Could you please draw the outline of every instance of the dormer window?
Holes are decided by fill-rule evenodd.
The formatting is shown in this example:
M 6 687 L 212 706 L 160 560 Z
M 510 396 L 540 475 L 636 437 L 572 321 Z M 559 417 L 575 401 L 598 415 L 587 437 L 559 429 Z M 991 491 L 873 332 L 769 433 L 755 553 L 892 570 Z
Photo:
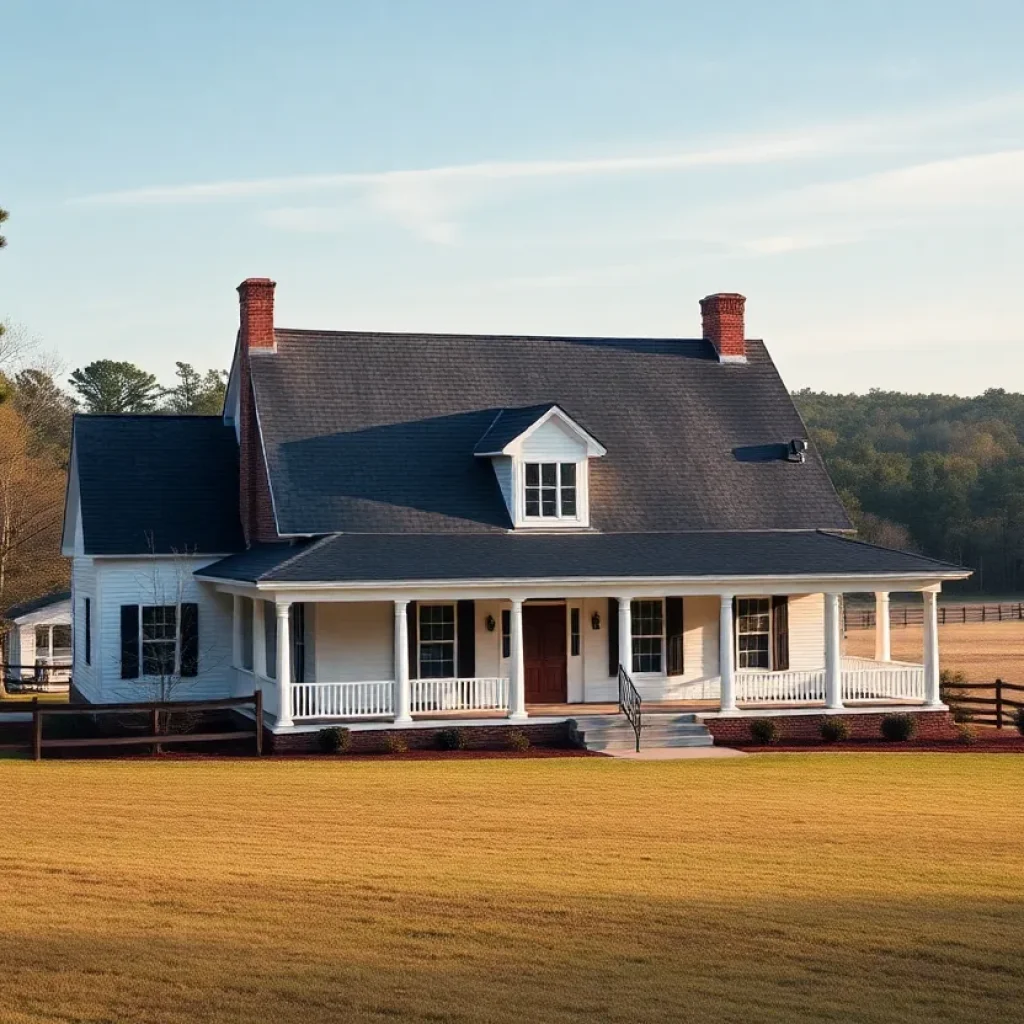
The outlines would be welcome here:
M 577 463 L 527 462 L 525 466 L 525 496 L 524 509 L 527 518 L 577 519 Z
M 552 529 L 581 529 L 590 527 L 589 483 L 589 460 L 604 456 L 606 451 L 599 441 L 555 404 L 500 410 L 474 449 L 475 456 L 490 458 L 513 528 Z

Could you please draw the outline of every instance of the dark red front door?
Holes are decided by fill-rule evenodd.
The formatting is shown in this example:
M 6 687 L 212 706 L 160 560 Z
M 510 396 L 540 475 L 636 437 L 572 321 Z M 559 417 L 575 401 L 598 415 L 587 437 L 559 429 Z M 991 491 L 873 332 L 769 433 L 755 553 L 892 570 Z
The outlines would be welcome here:
M 564 703 L 567 699 L 566 610 L 564 605 L 525 605 L 523 611 L 525 698 L 526 703 Z

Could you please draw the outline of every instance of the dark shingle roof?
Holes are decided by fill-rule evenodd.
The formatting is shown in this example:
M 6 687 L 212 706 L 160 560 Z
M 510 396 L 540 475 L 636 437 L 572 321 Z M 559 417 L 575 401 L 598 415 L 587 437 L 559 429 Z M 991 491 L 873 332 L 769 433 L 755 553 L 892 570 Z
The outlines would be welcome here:
M 244 581 L 286 583 L 323 582 L 353 583 L 443 580 L 498 580 L 530 578 L 593 579 L 729 576 L 864 575 L 950 575 L 968 571 L 923 556 L 882 548 L 824 532 L 696 532 L 677 534 L 474 534 L 375 536 L 347 534 L 325 538 L 301 548 L 280 549 L 276 565 L 269 566 L 265 549 L 233 556 L 200 570 L 200 575 Z
M 186 552 L 225 554 L 244 548 L 238 512 L 238 450 L 233 428 L 224 426 L 221 417 L 138 415 L 77 415 L 74 426 L 74 449 L 79 483 L 85 554 L 132 554 Z
M 501 410 L 561 406 L 603 442 L 608 454 L 590 463 L 592 527 L 608 533 L 702 530 L 848 529 L 850 525 L 816 451 L 810 450 L 806 463 L 742 458 L 742 449 L 786 443 L 807 433 L 762 342 L 748 342 L 748 364 L 720 365 L 709 342 L 699 340 L 508 337 L 331 333 L 277 330 L 277 353 L 253 354 L 252 372 L 279 527 L 283 534 L 496 532 L 509 528 L 509 518 L 490 463 L 472 453 Z
M 6 611 L 0 613 L 0 618 L 12 621 L 38 611 L 70 600 L 71 596 L 70 590 L 50 593 L 29 601 L 9 607 Z

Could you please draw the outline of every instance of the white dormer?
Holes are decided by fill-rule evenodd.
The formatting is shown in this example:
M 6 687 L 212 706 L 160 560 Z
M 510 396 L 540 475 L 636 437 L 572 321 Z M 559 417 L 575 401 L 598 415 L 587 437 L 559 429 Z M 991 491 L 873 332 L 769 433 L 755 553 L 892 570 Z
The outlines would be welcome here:
M 582 529 L 590 526 L 589 489 L 589 459 L 604 456 L 606 451 L 602 444 L 555 404 L 519 409 L 505 409 L 499 413 L 474 450 L 475 456 L 491 458 L 512 523 L 518 529 Z

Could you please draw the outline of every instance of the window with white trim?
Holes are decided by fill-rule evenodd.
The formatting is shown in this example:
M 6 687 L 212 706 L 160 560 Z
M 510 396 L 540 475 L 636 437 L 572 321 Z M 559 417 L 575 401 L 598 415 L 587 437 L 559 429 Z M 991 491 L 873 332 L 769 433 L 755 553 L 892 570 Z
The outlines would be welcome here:
M 575 519 L 579 517 L 577 495 L 577 465 L 573 462 L 525 462 L 524 467 L 524 515 L 531 519 Z
M 164 606 L 141 606 L 141 638 L 142 672 L 143 676 L 164 676 L 173 675 L 176 669 L 177 627 L 177 609 L 175 605 Z
M 419 604 L 418 654 L 419 678 L 451 678 L 455 676 L 456 625 L 454 604 Z
M 663 666 L 664 636 L 664 605 L 661 599 L 653 600 L 634 600 L 630 603 L 632 639 L 633 673 L 661 673 Z
M 771 669 L 771 598 L 738 598 L 736 610 L 737 666 L 741 669 Z

